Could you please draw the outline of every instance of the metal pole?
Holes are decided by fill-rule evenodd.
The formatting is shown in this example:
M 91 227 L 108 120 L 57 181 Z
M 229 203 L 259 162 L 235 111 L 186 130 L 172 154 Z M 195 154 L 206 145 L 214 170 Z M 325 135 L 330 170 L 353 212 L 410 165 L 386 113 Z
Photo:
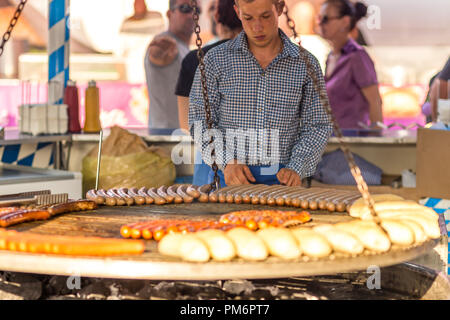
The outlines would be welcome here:
M 98 190 L 99 180 L 100 167 L 101 161 L 101 154 L 102 146 L 103 134 L 103 130 L 100 131 L 99 144 L 98 156 L 97 163 L 96 181 L 95 191 L 96 190 Z
M 59 83 L 59 86 L 50 86 L 49 90 L 48 101 L 49 104 L 62 104 L 65 90 L 69 76 L 69 65 L 70 49 L 69 45 L 70 37 L 69 21 L 70 13 L 70 0 L 49 0 L 49 6 L 48 15 L 49 19 L 48 28 L 48 82 Z

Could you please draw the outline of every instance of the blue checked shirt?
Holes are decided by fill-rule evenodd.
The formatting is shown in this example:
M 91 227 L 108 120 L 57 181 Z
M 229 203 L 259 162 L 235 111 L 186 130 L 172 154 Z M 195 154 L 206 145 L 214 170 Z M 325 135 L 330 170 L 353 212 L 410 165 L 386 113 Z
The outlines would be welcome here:
M 244 30 L 235 38 L 209 51 L 205 57 L 206 78 L 214 130 L 207 130 L 200 73 L 198 68 L 190 94 L 189 124 L 191 133 L 197 146 L 201 147 L 203 160 L 208 164 L 212 164 L 210 140 L 212 134 L 215 138 L 216 161 L 221 169 L 230 161 L 234 159 L 242 161 L 248 165 L 263 165 L 274 164 L 273 159 L 298 173 L 302 178 L 312 176 L 324 150 L 332 130 L 330 119 L 322 107 L 318 93 L 314 90 L 312 80 L 307 74 L 307 69 L 298 48 L 283 32 L 279 30 L 283 45 L 282 51 L 264 71 L 248 48 L 247 40 Z M 314 56 L 308 53 L 308 57 L 320 82 L 320 89 L 325 91 L 325 84 L 319 64 Z

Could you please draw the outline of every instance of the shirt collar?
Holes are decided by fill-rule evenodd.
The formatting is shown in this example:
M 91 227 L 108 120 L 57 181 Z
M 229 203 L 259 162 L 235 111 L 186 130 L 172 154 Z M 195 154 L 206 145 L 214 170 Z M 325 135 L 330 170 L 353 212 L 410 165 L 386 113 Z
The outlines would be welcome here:
M 359 50 L 363 49 L 362 48 L 356 41 L 351 38 L 349 38 L 349 39 L 342 49 L 341 50 L 342 54 L 346 54 Z
M 279 34 L 283 44 L 283 48 L 281 53 L 281 57 L 288 57 L 286 56 L 295 57 L 299 57 L 299 50 L 298 45 L 294 44 L 283 31 L 279 28 Z M 242 32 L 234 39 L 230 43 L 230 49 L 236 50 L 249 51 L 248 46 L 247 37 L 244 31 L 240 31 Z

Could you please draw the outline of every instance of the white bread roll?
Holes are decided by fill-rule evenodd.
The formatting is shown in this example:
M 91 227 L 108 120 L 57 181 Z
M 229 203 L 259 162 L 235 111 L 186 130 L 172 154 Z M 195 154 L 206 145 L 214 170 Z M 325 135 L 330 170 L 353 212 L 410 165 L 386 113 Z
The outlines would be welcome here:
M 359 239 L 365 248 L 378 252 L 385 252 L 389 250 L 391 245 L 390 239 L 388 237 L 384 232 L 375 222 L 371 221 L 359 221 L 355 221 L 339 223 L 334 226 L 339 229 L 350 233 Z
M 396 217 L 394 218 L 402 221 L 406 220 L 410 220 L 415 222 L 417 223 L 422 227 L 428 238 L 435 239 L 440 238 L 441 234 L 438 222 L 432 219 L 426 218 L 422 216 L 418 215 L 405 214 L 403 215 L 394 216 Z
M 428 238 L 428 237 L 423 228 L 418 222 L 412 220 L 404 219 L 392 219 L 400 222 L 406 225 L 411 228 L 412 231 L 413 229 L 415 239 L 415 243 L 421 243 L 425 242 Z
M 195 233 L 207 246 L 209 250 L 211 256 L 214 260 L 221 261 L 228 261 L 234 258 L 236 254 L 236 250 L 234 245 L 230 238 L 226 236 L 225 232 L 215 229 L 210 229 L 201 231 Z
M 337 229 L 333 225 L 329 224 L 319 225 L 320 226 L 313 227 L 313 231 L 314 231 L 322 235 L 329 243 L 332 247 L 334 251 L 341 252 L 349 254 L 360 254 L 364 251 L 364 247 L 357 237 L 354 236 L 350 233 Z
M 389 219 L 382 219 L 381 224 L 382 228 L 387 232 L 390 239 L 393 244 L 401 245 L 405 246 L 413 244 L 415 240 L 414 232 L 408 225 L 404 224 L 397 220 Z
M 181 240 L 181 244 L 179 248 L 182 259 L 187 261 L 196 262 L 207 262 L 210 258 L 210 254 L 208 249 L 205 243 L 198 237 L 193 234 L 185 234 Z
M 362 197 L 353 202 L 349 209 L 349 214 L 353 217 L 360 218 L 362 214 L 362 210 L 363 212 L 367 207 L 363 198 Z M 371 196 L 375 203 L 379 202 L 390 201 L 397 201 L 405 199 L 397 195 L 391 194 L 374 194 L 372 195 Z
M 293 259 L 297 258 L 301 255 L 301 251 L 297 242 L 295 238 L 288 229 L 282 228 L 269 227 L 261 230 L 257 231 L 257 235 L 263 240 L 269 250 L 270 254 L 285 259 Z
M 402 201 L 387 201 L 375 203 L 374 208 L 377 214 L 381 217 L 391 217 L 397 213 L 395 212 L 403 212 L 409 214 L 417 214 L 422 215 L 428 218 L 433 218 L 438 221 L 439 217 L 438 214 L 432 209 L 421 205 L 413 201 L 404 200 Z M 364 207 L 361 211 L 359 218 L 363 219 L 371 219 L 372 216 L 368 207 Z
M 319 258 L 328 256 L 332 253 L 332 248 L 327 239 L 320 234 L 321 233 L 316 232 L 309 228 L 296 228 L 294 229 L 290 229 L 291 232 L 296 239 L 299 244 L 300 250 L 307 256 Z
M 236 249 L 237 255 L 242 258 L 248 260 L 253 260 L 257 261 L 266 259 L 269 255 L 268 250 L 263 240 L 259 237 L 253 232 L 245 228 L 240 227 L 234 228 L 226 232 L 227 236 L 231 239 Z
M 177 257 L 181 257 L 180 248 L 182 241 L 183 235 L 179 233 L 171 233 L 166 235 L 159 241 L 158 246 L 158 250 L 161 254 L 171 256 Z

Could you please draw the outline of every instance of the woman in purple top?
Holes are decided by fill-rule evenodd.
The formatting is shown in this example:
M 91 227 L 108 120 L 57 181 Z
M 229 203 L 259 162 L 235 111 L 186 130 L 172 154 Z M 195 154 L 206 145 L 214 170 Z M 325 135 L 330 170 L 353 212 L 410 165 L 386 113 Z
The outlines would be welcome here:
M 359 121 L 367 125 L 369 119 L 371 126 L 375 126 L 378 121 L 382 122 L 382 103 L 378 88 L 378 82 L 373 62 L 365 50 L 350 37 L 350 32 L 355 28 L 356 24 L 367 12 L 367 7 L 359 2 L 354 5 L 349 0 L 328 0 L 322 5 L 319 17 L 319 23 L 321 36 L 330 42 L 333 49 L 327 59 L 325 77 L 326 85 L 330 103 L 335 116 L 341 128 L 360 128 Z

